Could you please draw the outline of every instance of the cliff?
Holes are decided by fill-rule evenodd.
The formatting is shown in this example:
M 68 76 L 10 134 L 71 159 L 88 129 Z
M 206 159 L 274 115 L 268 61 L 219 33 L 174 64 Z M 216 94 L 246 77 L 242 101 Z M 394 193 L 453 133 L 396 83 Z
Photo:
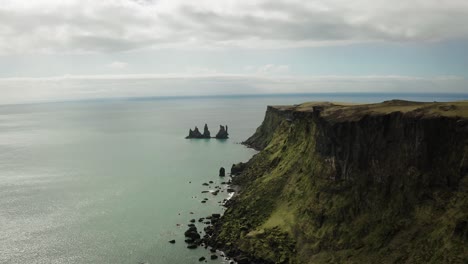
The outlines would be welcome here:
M 448 103 L 420 103 L 394 100 L 378 104 L 356 105 L 332 103 L 307 103 L 295 106 L 269 106 L 263 123 L 245 143 L 260 150 L 246 165 L 242 172 L 233 178 L 233 183 L 239 185 L 241 190 L 228 204 L 225 214 L 213 226 L 206 229 L 209 236 L 207 243 L 221 249 L 241 263 L 467 263 L 468 253 L 468 101 Z

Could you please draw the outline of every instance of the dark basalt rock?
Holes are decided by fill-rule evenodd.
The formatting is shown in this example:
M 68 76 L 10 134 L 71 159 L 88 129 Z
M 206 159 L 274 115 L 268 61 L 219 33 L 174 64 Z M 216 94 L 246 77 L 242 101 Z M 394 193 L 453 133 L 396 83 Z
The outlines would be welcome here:
M 185 230 L 184 236 L 193 240 L 196 240 L 201 238 L 201 237 L 198 232 L 196 227 L 189 227 L 189 228 L 186 232 Z
M 206 260 L 206 258 L 204 257 L 200 257 L 199 260 L 201 262 Z
M 216 135 L 215 138 L 218 139 L 227 139 L 229 135 L 228 132 L 228 127 L 227 125 L 225 126 L 220 125 L 220 129 Z
M 239 175 L 246 167 L 247 163 L 245 163 L 239 162 L 241 163 L 234 164 L 232 165 L 231 170 L 231 175 Z
M 205 124 L 204 126 L 203 135 L 200 131 L 196 125 L 194 129 L 195 130 L 189 129 L 189 134 L 184 138 L 189 139 L 208 139 L 212 138 L 209 130 L 207 124 Z M 228 133 L 228 129 L 227 125 L 225 126 L 220 125 L 220 129 L 214 138 L 219 139 L 227 139 L 229 134 Z
M 206 123 L 204 126 L 204 131 L 202 136 L 204 137 L 202 138 L 211 138 L 210 134 L 210 130 L 209 132 L 208 127 Z
M 195 249 L 199 246 L 196 244 L 190 244 L 186 247 L 189 249 Z
M 212 213 L 212 218 L 220 218 L 221 216 L 221 214 L 215 213 L 213 215 Z
M 168 243 L 175 244 L 175 240 L 171 240 L 167 242 L 170 242 Z
M 219 171 L 219 175 L 220 177 L 224 177 L 225 175 L 225 168 L 223 167 L 221 167 Z
M 188 139 L 195 138 L 200 139 L 207 138 L 211 138 L 210 133 L 210 132 L 208 129 L 207 123 L 206 125 L 205 123 L 204 130 L 203 134 L 200 132 L 197 126 L 194 127 L 196 128 L 192 131 L 190 128 L 189 133 L 189 135 L 185 138 Z

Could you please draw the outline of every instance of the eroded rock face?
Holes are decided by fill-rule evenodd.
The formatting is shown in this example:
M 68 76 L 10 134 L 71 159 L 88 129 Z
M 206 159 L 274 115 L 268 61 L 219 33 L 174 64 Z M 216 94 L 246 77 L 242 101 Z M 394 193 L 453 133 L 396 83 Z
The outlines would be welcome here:
M 232 176 L 239 175 L 246 167 L 246 163 L 245 163 L 239 162 L 241 163 L 234 164 L 232 165 L 231 170 L 231 174 Z
M 218 139 L 227 139 L 229 135 L 228 132 L 228 127 L 227 125 L 225 126 L 220 125 L 220 129 L 216 135 L 215 137 Z
M 255 263 L 323 263 L 331 261 L 338 263 L 399 263 L 461 263 L 467 258 L 468 238 L 468 153 L 468 102 L 444 104 L 391 101 L 376 105 L 338 106 L 330 103 L 293 107 L 269 107 L 263 124 L 245 144 L 263 150 L 253 157 L 239 173 L 234 165 L 230 172 L 238 175 L 231 180 L 242 188 L 239 194 L 229 201 L 227 211 L 214 226 L 208 244 L 220 248 L 229 255 L 246 258 Z
M 207 124 L 205 124 L 204 129 L 203 136 L 202 134 L 203 138 L 211 138 L 209 129 L 208 128 Z
M 193 131 L 190 128 L 189 133 L 189 134 L 186 138 L 186 139 L 195 138 L 201 139 L 202 138 L 211 138 L 210 136 L 210 132 L 209 132 L 207 124 L 205 124 L 204 129 L 203 135 L 199 130 L 197 126 L 196 125 Z
M 190 129 L 189 134 L 186 138 L 187 139 L 195 138 L 196 139 L 207 139 L 212 138 L 209 130 L 207 124 L 204 125 L 203 135 L 199 130 L 197 126 L 196 125 L 194 130 Z M 219 139 L 227 139 L 229 135 L 228 133 L 228 129 L 227 125 L 225 126 L 220 125 L 220 129 L 214 138 Z

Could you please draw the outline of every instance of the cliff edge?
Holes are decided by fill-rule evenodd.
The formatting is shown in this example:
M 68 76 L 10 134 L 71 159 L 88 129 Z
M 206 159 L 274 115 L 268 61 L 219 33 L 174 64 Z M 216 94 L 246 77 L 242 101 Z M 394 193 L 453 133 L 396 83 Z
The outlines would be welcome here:
M 241 191 L 228 203 L 226 213 L 212 226 L 207 228 L 207 243 L 221 249 L 241 263 L 465 263 L 468 259 L 468 101 L 444 103 L 425 103 L 394 100 L 376 104 L 308 103 L 292 106 L 269 106 L 263 122 L 254 135 L 244 143 L 261 151 L 248 162 L 242 172 L 233 178 L 233 183 L 240 186 Z

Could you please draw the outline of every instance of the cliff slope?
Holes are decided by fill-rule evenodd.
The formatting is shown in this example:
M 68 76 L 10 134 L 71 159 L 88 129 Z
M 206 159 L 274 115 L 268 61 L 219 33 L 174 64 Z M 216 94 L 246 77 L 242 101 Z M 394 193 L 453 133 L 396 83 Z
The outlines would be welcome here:
M 306 103 L 301 105 L 268 107 L 264 121 L 255 134 L 244 143 L 262 150 L 250 160 L 242 173 L 234 177 L 233 182 L 241 187 L 241 192 L 231 200 L 223 217 L 211 229 L 208 243 L 222 249 L 242 263 L 467 263 L 468 253 L 468 102 L 438 103 L 420 103 L 394 100 L 378 104 L 356 105 L 332 103 Z

